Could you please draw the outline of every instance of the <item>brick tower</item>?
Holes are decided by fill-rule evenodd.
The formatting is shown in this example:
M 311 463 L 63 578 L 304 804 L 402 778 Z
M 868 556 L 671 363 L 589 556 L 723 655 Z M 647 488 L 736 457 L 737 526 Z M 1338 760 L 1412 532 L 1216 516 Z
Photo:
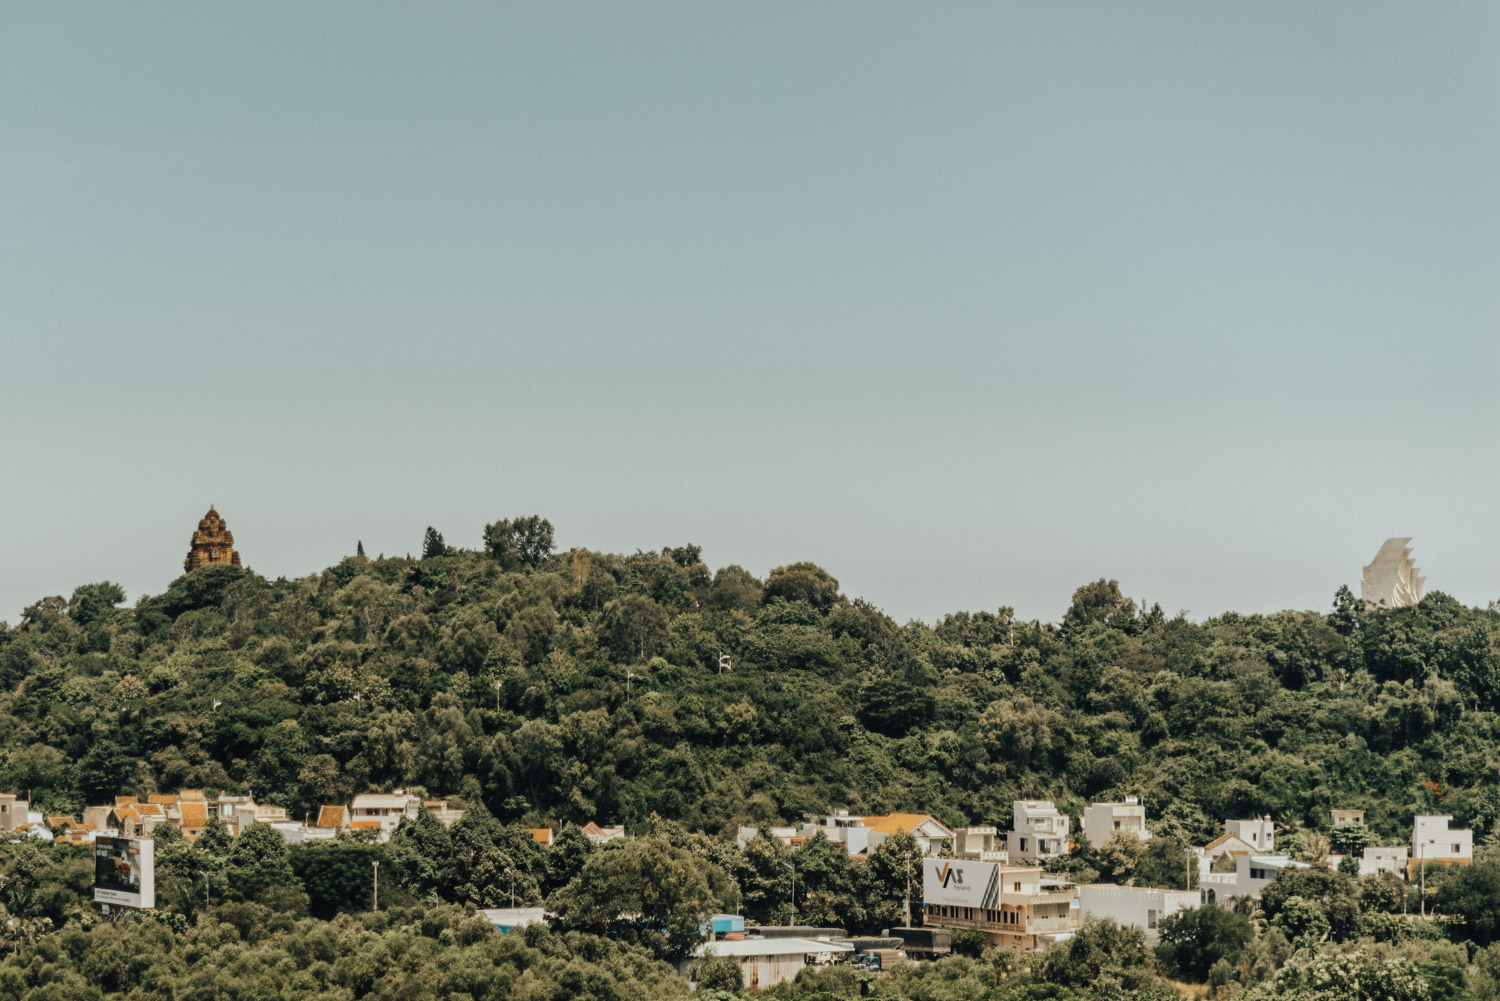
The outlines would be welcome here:
M 191 547 L 184 563 L 185 572 L 190 572 L 209 564 L 227 564 L 237 567 L 241 566 L 239 553 L 233 548 L 234 540 L 223 519 L 212 506 L 199 522 L 197 530 L 192 536 Z

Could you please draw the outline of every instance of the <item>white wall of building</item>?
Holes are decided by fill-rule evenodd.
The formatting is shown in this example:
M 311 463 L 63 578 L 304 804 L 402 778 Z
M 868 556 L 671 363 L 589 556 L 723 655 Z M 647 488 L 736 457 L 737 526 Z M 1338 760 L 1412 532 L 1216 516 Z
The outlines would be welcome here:
M 1198 907 L 1202 901 L 1198 890 L 1176 890 L 1159 888 L 1122 886 L 1111 884 L 1079 884 L 1078 891 L 1083 918 L 1113 919 L 1117 924 L 1138 927 L 1144 930 L 1149 943 L 1154 945 L 1158 940 L 1157 927 L 1160 920 L 1180 911 Z
M 1268 816 L 1249 820 L 1230 820 L 1225 822 L 1225 831 L 1250 845 L 1255 852 L 1270 854 L 1274 847 L 1274 825 Z
M 1448 815 L 1423 815 L 1415 818 L 1411 847 L 1411 857 L 1417 861 L 1430 860 L 1460 860 L 1472 861 L 1473 839 L 1473 830 L 1451 828 L 1452 817 Z
M 1082 825 L 1085 836 L 1097 847 L 1120 835 L 1133 834 L 1137 840 L 1148 840 L 1151 835 L 1145 824 L 1145 808 L 1134 798 L 1128 796 L 1124 803 L 1098 803 L 1088 806 L 1083 813 Z

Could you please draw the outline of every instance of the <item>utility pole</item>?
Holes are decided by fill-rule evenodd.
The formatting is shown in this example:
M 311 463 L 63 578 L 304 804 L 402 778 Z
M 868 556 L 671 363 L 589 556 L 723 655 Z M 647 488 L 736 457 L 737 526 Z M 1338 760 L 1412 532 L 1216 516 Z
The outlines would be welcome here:
M 789 859 L 789 867 L 791 871 L 791 896 L 792 920 L 795 921 L 796 908 L 795 907 L 795 864 L 794 859 Z
M 378 869 L 380 862 L 377 860 L 372 862 L 373 877 L 372 875 L 373 910 L 378 912 Z
M 911 914 L 911 894 L 910 890 L 911 878 L 911 858 L 909 852 L 905 858 L 906 882 L 905 896 L 903 902 L 903 907 L 906 917 L 906 928 L 912 927 Z
M 1419 897 L 1420 913 L 1423 918 L 1426 918 L 1425 907 L 1425 842 L 1419 845 Z

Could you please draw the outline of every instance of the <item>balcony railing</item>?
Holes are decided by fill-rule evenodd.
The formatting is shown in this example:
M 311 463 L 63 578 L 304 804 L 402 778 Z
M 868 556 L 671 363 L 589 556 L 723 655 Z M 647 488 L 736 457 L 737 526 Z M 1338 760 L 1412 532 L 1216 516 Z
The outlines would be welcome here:
M 1077 919 L 1070 914 L 1066 917 L 1044 918 L 1033 918 L 1023 924 L 1009 924 L 976 919 L 952 917 L 938 917 L 928 916 L 927 921 L 931 924 L 952 928 L 975 928 L 986 931 L 1020 935 L 1027 935 L 1075 930 L 1078 926 Z

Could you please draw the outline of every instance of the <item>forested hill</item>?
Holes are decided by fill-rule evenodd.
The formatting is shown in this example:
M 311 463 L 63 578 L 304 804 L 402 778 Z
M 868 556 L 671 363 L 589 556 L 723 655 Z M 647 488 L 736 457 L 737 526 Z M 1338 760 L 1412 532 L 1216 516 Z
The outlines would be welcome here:
M 483 802 L 503 821 L 645 823 L 653 812 L 709 833 L 832 810 L 931 812 L 947 822 L 1007 825 L 1012 799 L 1045 795 L 1076 815 L 1086 800 L 1140 794 L 1151 817 L 1195 840 L 1213 836 L 1224 818 L 1268 814 L 1284 825 L 1326 826 L 1329 806 L 1365 808 L 1377 834 L 1401 842 L 1415 813 L 1450 813 L 1482 839 L 1500 820 L 1500 614 L 1432 593 L 1416 608 L 1369 614 L 1343 589 L 1329 614 L 1223 615 L 1200 624 L 1139 608 L 1110 580 L 1082 585 L 1057 626 L 1014 621 L 1009 610 L 952 613 L 936 625 L 895 623 L 868 601 L 846 599 L 833 575 L 807 562 L 775 569 L 763 582 L 734 564 L 711 571 L 694 545 L 631 555 L 551 551 L 551 525 L 527 517 L 487 526 L 484 552 L 452 550 L 430 531 L 423 559 L 349 558 L 313 577 L 272 581 L 228 565 L 203 567 L 129 609 L 115 584 L 93 583 L 28 607 L 19 625 L 0 630 L 0 790 L 31 791 L 38 808 L 65 813 L 127 793 L 193 788 L 251 793 L 297 816 L 370 789 L 411 786 Z

